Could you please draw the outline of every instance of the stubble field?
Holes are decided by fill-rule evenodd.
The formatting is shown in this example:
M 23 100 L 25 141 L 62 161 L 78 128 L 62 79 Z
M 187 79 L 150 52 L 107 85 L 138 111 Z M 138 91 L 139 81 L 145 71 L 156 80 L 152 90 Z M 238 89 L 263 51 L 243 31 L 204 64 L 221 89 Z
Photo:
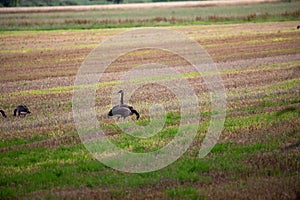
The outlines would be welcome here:
M 102 41 L 110 36 L 130 29 L 28 31 L 4 32 L 0 35 L 0 50 L 1 70 L 0 85 L 1 91 L 0 108 L 7 112 L 8 117 L 0 121 L 0 153 L 0 198 L 20 197 L 31 198 L 113 198 L 144 199 L 148 198 L 207 199 L 296 199 L 300 194 L 299 169 L 300 164 L 299 147 L 285 150 L 285 147 L 298 141 L 300 129 L 300 41 L 299 32 L 296 28 L 300 21 L 279 22 L 214 25 L 174 26 L 169 28 L 185 34 L 203 46 L 216 64 L 226 90 L 227 100 L 227 114 L 223 132 L 216 145 L 208 156 L 200 160 L 197 155 L 212 114 L 209 103 L 208 92 L 202 77 L 210 74 L 201 74 L 185 71 L 180 62 L 174 64 L 194 88 L 197 95 L 203 102 L 200 106 L 202 115 L 198 133 L 192 145 L 184 155 L 174 163 L 159 171 L 142 174 L 133 174 L 116 171 L 102 164 L 94 158 L 85 148 L 76 132 L 72 111 L 73 84 L 79 67 L 89 53 Z M 99 119 L 109 138 L 120 147 L 135 152 L 146 152 L 160 148 L 172 140 L 179 126 L 180 116 L 172 94 L 161 89 L 159 94 L 150 87 L 146 90 L 140 89 L 131 97 L 130 102 L 141 114 L 141 119 L 136 123 L 142 127 L 150 122 L 147 105 L 152 102 L 163 102 L 167 107 L 167 119 L 164 129 L 156 136 L 139 141 L 121 132 L 115 124 L 114 120 L 107 118 L 106 114 L 111 106 L 111 97 L 119 97 L 111 93 L 122 72 L 132 68 L 139 59 L 144 61 L 163 58 L 167 63 L 173 60 L 172 54 L 157 51 L 141 50 L 141 52 L 134 52 L 115 61 L 104 74 L 104 84 L 100 84 L 97 90 L 96 105 Z M 13 110 L 18 104 L 26 104 L 32 113 L 24 118 L 12 116 Z

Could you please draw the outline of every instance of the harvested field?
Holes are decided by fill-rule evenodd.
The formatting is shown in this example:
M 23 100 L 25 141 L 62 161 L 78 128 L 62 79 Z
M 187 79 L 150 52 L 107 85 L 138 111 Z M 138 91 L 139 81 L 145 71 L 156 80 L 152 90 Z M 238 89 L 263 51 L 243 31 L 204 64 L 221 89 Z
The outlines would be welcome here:
M 161 148 L 173 139 L 181 117 L 174 96 L 163 88 L 152 88 L 151 84 L 147 90 L 139 89 L 130 99 L 130 103 L 142 113 L 137 125 L 142 126 L 149 123 L 149 103 L 158 102 L 166 106 L 168 114 L 164 129 L 158 135 L 145 140 L 139 140 L 123 133 L 116 125 L 114 120 L 106 117 L 111 104 L 111 97 L 119 97 L 110 93 L 122 73 L 134 67 L 140 59 L 142 63 L 148 60 L 161 60 L 177 69 L 193 87 L 200 101 L 201 121 L 197 136 L 185 154 L 175 162 L 162 170 L 141 174 L 133 174 L 116 171 L 100 163 L 86 150 L 76 131 L 72 111 L 72 99 L 75 77 L 81 64 L 92 50 L 109 37 L 131 28 L 110 29 L 3 32 L 0 36 L 0 94 L 0 108 L 7 112 L 8 118 L 0 118 L 0 198 L 76 198 L 153 199 L 161 198 L 168 199 L 251 199 L 255 198 L 268 199 L 298 199 L 300 192 L 300 162 L 299 147 L 284 151 L 285 147 L 299 141 L 300 123 L 300 41 L 299 32 L 296 28 L 300 21 L 251 23 L 222 25 L 200 25 L 173 27 L 169 28 L 185 34 L 199 43 L 210 55 L 217 66 L 226 90 L 227 100 L 227 113 L 224 129 L 218 143 L 206 157 L 199 159 L 197 155 L 207 130 L 212 112 L 209 102 L 209 94 L 203 78 L 217 72 L 198 74 L 185 67 L 184 61 L 173 62 L 177 57 L 169 53 L 152 50 L 139 50 L 123 56 L 113 62 L 103 75 L 102 84 L 97 89 L 96 104 L 97 116 L 108 137 L 121 148 L 135 152 L 145 152 Z M 32 113 L 24 118 L 12 116 L 14 107 L 22 103 L 26 104 Z M 177 78 L 166 77 L 169 82 Z

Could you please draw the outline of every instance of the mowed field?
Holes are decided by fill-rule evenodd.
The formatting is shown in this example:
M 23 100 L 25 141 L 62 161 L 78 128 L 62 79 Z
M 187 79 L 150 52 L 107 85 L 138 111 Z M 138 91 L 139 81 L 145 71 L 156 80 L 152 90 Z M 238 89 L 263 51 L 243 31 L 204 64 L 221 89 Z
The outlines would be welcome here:
M 104 73 L 103 83 L 98 85 L 96 100 L 97 117 L 108 138 L 119 147 L 136 153 L 152 151 L 162 147 L 172 141 L 178 129 L 181 116 L 173 95 L 162 88 L 154 89 L 147 86 L 136 91 L 129 101 L 140 113 L 142 117 L 135 123 L 141 127 L 150 123 L 149 104 L 159 102 L 166 106 L 167 118 L 164 127 L 156 136 L 144 139 L 138 139 L 124 133 L 119 129 L 114 120 L 106 116 L 111 106 L 111 98 L 119 98 L 118 94 L 112 94 L 112 90 L 120 78 L 121 73 L 133 68 L 139 60 L 158 60 L 163 57 L 164 61 L 178 69 L 192 86 L 200 100 L 201 119 L 197 135 L 185 154 L 174 163 L 158 171 L 138 174 L 121 172 L 107 167 L 93 157 L 81 142 L 75 127 L 72 110 L 72 99 L 75 77 L 81 64 L 92 50 L 108 37 L 134 28 L 34 31 L 3 31 L 0 35 L 0 58 L 1 62 L 0 93 L 0 108 L 6 111 L 8 117 L 0 120 L 0 198 L 57 198 L 144 199 L 266 199 L 295 199 L 300 197 L 300 160 L 299 147 L 284 149 L 288 146 L 300 140 L 300 33 L 296 28 L 300 21 L 251 23 L 220 25 L 200 25 L 170 26 L 169 28 L 185 34 L 190 38 L 197 41 L 210 55 L 217 66 L 225 88 L 227 99 L 226 118 L 223 131 L 216 145 L 206 157 L 199 159 L 197 155 L 213 114 L 209 99 L 209 93 L 202 76 L 209 76 L 217 72 L 209 72 L 202 74 L 185 71 L 182 63 L 172 63 L 175 55 L 154 50 L 139 50 L 123 56 L 113 62 Z M 26 104 L 32 113 L 24 118 L 12 116 L 14 108 L 20 104 Z

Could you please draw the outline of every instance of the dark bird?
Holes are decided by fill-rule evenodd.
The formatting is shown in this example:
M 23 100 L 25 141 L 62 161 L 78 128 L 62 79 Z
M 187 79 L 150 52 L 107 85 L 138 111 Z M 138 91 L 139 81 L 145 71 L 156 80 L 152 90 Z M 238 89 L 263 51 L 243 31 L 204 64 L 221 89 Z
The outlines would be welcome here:
M 299 26 L 298 24 L 297 29 L 300 29 L 300 25 Z
M 117 116 L 119 120 L 120 117 L 123 117 L 125 120 L 125 118 L 134 114 L 136 115 L 136 119 L 138 120 L 140 116 L 139 114 L 133 107 L 126 104 L 124 104 L 123 99 L 124 94 L 123 90 L 119 90 L 121 91 L 117 92 L 121 94 L 120 104 L 115 106 L 109 111 L 108 116 Z
M 118 118 L 123 117 L 125 120 L 125 118 L 134 114 L 136 115 L 136 119 L 140 119 L 138 118 L 140 117 L 138 112 L 131 107 L 125 107 L 121 105 L 116 105 L 118 106 L 115 106 L 109 111 L 108 116 L 117 116 Z
M 19 117 L 21 115 L 26 116 L 26 114 L 30 114 L 31 113 L 28 108 L 24 105 L 21 105 L 17 106 L 17 107 L 14 111 L 14 116 L 16 116 L 17 112 Z
M 285 147 L 285 148 L 283 149 L 288 150 L 299 147 L 300 145 L 300 140 L 290 145 Z
M 0 110 L 0 112 L 5 119 L 7 117 L 4 111 L 2 110 Z

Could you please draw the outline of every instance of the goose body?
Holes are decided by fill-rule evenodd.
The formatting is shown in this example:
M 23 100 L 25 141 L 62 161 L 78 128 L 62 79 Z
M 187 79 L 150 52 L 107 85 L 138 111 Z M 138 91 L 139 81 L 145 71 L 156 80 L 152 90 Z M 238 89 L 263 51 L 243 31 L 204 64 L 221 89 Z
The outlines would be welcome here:
M 18 116 L 22 115 L 25 116 L 26 116 L 26 115 L 31 113 L 27 107 L 28 106 L 22 105 L 21 105 L 17 106 L 17 107 L 14 111 L 14 116 L 16 116 L 18 112 Z
M 123 90 L 121 90 L 118 92 L 122 95 L 121 96 L 120 104 L 115 106 L 109 111 L 108 116 L 117 116 L 118 118 L 123 117 L 125 120 L 125 118 L 134 114 L 136 115 L 136 119 L 139 119 L 140 115 L 139 114 L 133 107 L 123 103 L 123 97 L 124 93 Z
M 123 117 L 125 120 L 125 118 L 134 114 L 136 115 L 136 119 L 139 119 L 140 116 L 138 112 L 134 109 L 133 108 L 132 106 L 129 106 L 125 104 L 123 105 L 119 105 L 115 106 L 109 111 L 108 116 L 117 116 L 118 118 Z
M 109 111 L 108 116 L 117 116 L 118 118 L 122 117 L 125 118 L 132 115 L 133 114 L 129 108 L 120 106 L 120 105 L 114 107 Z

